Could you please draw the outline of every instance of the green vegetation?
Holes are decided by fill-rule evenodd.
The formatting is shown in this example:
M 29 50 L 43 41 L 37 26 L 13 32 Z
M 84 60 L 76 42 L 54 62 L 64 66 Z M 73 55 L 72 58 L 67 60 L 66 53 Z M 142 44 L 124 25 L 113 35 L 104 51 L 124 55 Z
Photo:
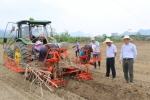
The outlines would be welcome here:
M 66 31 L 60 34 L 57 34 L 53 28 L 52 32 L 53 30 L 53 33 L 51 33 L 51 37 L 52 36 L 59 42 L 65 42 L 74 43 L 76 39 L 77 40 L 80 42 L 85 43 L 89 43 L 90 42 L 90 38 L 92 37 L 80 37 L 78 36 L 74 37 L 69 34 L 68 31 Z M 110 38 L 112 41 L 117 42 L 122 42 L 122 38 L 125 36 L 118 37 L 120 36 L 113 36 L 109 37 L 105 34 L 101 37 L 95 37 L 96 41 L 102 42 L 105 41 L 106 38 Z M 133 40 L 140 41 L 144 41 L 148 39 L 145 39 L 149 36 L 146 36 L 138 34 L 136 35 L 132 35 L 130 36 Z
M 66 42 L 73 43 L 77 40 L 80 42 L 85 43 L 89 43 L 90 42 L 90 38 L 92 37 L 80 37 L 78 36 L 74 37 L 69 34 L 68 31 L 66 31 L 60 34 L 55 33 L 51 33 L 51 37 L 52 36 L 59 42 Z M 115 42 L 120 42 L 123 40 L 119 37 L 110 37 L 110 39 L 111 39 Z M 96 41 L 103 42 L 104 42 L 107 37 L 107 35 L 103 36 L 102 37 L 104 38 L 99 38 L 95 37 Z
M 58 42 L 66 42 L 73 43 L 77 40 L 80 42 L 90 42 L 90 37 L 80 37 L 78 36 L 74 37 L 69 34 L 68 31 L 64 31 L 66 32 L 62 32 L 61 34 L 53 33 L 51 33 L 51 36 L 55 38 L 57 41 Z
M 0 44 L 4 43 L 3 42 L 3 39 L 1 37 L 0 39 Z
M 62 32 L 61 34 L 57 34 L 53 28 L 52 30 L 53 32 L 49 34 L 57 40 L 57 42 L 66 42 L 73 43 L 77 40 L 80 42 L 85 43 L 89 43 L 90 42 L 90 38 L 92 37 L 80 37 L 78 36 L 74 37 L 69 34 L 68 31 Z M 131 35 L 130 37 L 135 40 L 138 41 L 143 41 L 148 40 L 146 41 L 150 40 L 150 38 L 147 37 L 149 36 L 145 36 L 143 35 L 138 34 L 136 35 Z M 125 36 L 118 37 L 116 36 L 112 36 L 110 37 L 109 37 L 112 41 L 117 42 L 122 42 L 122 38 Z M 96 41 L 102 42 L 106 40 L 105 39 L 109 36 L 106 35 L 101 36 L 103 37 L 95 37 Z M 1 37 L 0 42 L 1 45 L 3 43 L 3 39 Z

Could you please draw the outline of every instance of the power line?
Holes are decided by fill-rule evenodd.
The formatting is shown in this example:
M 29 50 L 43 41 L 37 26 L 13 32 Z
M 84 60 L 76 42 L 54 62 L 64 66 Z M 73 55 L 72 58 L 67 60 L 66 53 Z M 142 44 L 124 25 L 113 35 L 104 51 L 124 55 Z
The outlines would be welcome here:
M 129 10 L 123 6 L 118 2 L 115 0 L 114 1 L 127 11 L 133 15 L 133 16 L 142 21 L 145 23 L 150 24 L 148 23 L 142 19 L 137 16 Z
M 149 14 L 150 12 L 148 9 L 147 9 L 144 10 L 147 11 Z M 138 2 L 143 5 L 145 5 L 140 1 Z
M 144 13 L 145 17 L 146 15 L 149 19 L 149 15 L 148 17 L 147 14 L 143 11 L 145 10 L 142 10 L 140 6 L 134 1 L 136 0 L 132 0 L 133 2 L 133 4 L 134 2 L 136 6 L 137 4 L 137 7 Z

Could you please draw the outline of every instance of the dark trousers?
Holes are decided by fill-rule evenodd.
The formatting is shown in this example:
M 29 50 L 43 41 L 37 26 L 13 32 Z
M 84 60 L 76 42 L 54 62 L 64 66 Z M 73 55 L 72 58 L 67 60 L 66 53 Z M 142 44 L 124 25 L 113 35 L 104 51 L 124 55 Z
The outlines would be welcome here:
M 134 75 L 133 74 L 133 67 L 134 59 L 130 58 L 126 59 L 123 59 L 123 67 L 124 77 L 127 82 L 129 82 L 129 78 L 130 78 L 130 82 L 133 82 Z M 128 74 L 129 72 L 129 76 L 128 78 Z
M 78 56 L 79 50 L 79 49 L 75 51 L 76 57 Z
M 93 54 L 93 57 L 96 58 L 100 58 L 100 54 Z M 101 63 L 102 62 L 98 61 L 98 65 L 100 68 Z M 96 61 L 94 64 L 94 68 L 98 67 L 97 66 Z
M 40 62 L 43 62 L 46 56 L 47 52 L 48 49 L 44 46 L 42 46 L 40 50 L 39 59 Z
M 107 58 L 106 61 L 106 77 L 109 77 L 110 75 L 110 68 L 112 72 L 112 77 L 115 78 L 116 76 L 115 63 L 115 58 L 113 57 L 111 58 Z

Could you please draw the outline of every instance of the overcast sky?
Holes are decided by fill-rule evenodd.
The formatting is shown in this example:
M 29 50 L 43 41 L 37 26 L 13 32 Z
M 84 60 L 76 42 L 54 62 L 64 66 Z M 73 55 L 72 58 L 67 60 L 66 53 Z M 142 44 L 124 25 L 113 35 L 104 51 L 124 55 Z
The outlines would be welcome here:
M 90 33 L 96 35 L 100 35 L 104 33 L 108 34 L 116 32 L 120 33 L 120 34 L 129 29 L 132 29 L 131 32 L 137 31 L 140 29 L 150 29 L 150 0 L 0 0 L 0 29 L 5 29 L 5 27 L 8 21 L 12 21 L 15 22 L 19 20 L 25 19 L 29 19 L 30 15 L 31 16 L 35 19 L 42 20 L 48 20 L 52 21 L 52 27 L 55 28 L 56 32 L 62 32 L 65 30 L 69 30 L 67 31 L 72 32 L 81 31 L 85 33 Z

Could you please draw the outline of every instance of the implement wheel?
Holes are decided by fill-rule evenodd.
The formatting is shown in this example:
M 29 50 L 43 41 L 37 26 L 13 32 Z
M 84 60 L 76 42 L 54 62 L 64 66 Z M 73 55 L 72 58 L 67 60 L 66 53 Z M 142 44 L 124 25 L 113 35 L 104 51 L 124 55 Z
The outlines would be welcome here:
M 21 42 L 16 42 L 15 46 L 14 47 L 14 59 L 20 63 L 23 62 L 23 63 L 27 62 L 28 57 L 27 50 L 27 46 Z

